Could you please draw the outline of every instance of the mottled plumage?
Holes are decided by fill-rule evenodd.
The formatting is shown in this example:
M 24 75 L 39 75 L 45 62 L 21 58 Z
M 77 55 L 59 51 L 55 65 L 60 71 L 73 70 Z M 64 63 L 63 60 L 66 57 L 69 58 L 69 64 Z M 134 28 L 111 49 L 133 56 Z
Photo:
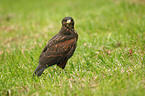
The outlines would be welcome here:
M 53 65 L 58 64 L 56 65 L 63 69 L 64 69 L 66 64 L 68 60 L 73 54 L 76 48 L 77 44 L 78 35 L 74 28 L 74 19 L 73 21 L 72 17 L 65 17 L 64 19 L 63 17 L 62 23 L 62 27 L 58 34 L 57 34 L 53 37 L 52 37 L 44 48 L 40 56 L 39 60 L 39 64 L 37 68 L 35 69 L 34 74 L 38 75 L 36 76 L 41 76 L 41 75 L 45 69 Z

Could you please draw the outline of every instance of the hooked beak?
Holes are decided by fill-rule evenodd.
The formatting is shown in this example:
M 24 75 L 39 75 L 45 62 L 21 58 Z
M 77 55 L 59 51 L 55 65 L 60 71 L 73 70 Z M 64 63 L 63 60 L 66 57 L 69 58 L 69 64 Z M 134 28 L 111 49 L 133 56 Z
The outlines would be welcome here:
M 71 23 L 71 20 L 67 20 L 66 24 L 67 22 L 68 24 Z

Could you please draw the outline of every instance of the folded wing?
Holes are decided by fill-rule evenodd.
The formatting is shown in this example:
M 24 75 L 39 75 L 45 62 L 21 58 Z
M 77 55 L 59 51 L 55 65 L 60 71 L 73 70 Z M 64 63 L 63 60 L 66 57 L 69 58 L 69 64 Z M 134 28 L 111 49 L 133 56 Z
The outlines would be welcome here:
M 39 65 L 48 66 L 48 67 L 53 65 L 56 64 L 60 63 L 66 59 L 69 59 L 73 54 L 76 47 L 76 38 L 71 39 L 67 40 L 66 40 L 62 42 L 60 42 L 51 46 L 46 46 L 43 51 L 41 55 L 40 54 Z

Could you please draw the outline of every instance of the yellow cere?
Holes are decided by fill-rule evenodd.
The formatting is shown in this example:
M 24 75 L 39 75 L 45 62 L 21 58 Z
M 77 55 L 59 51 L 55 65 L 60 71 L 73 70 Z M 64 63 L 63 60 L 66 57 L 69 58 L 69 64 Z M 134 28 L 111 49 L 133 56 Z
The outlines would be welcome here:
M 70 23 L 71 21 L 72 20 L 67 20 L 66 24 L 67 23 Z

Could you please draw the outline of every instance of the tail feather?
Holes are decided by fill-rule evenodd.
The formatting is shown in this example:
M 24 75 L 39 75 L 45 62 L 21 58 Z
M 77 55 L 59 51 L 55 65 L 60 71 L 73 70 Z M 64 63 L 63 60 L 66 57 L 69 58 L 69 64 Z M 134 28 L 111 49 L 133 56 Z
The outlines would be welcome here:
M 43 72 L 47 67 L 48 66 L 44 66 L 38 65 L 38 66 L 35 70 L 33 75 L 37 75 L 38 77 L 41 76 L 41 75 Z

